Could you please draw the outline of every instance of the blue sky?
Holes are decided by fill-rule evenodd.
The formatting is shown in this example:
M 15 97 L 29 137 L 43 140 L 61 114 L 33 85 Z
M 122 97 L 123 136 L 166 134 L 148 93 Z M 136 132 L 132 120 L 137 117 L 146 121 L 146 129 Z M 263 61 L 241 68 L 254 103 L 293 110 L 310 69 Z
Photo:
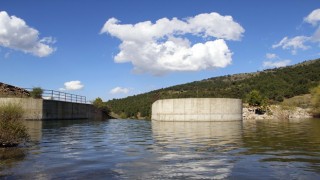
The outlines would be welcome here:
M 158 1 L 110 0 L 106 1 L 90 0 L 79 0 L 75 1 L 55 0 L 49 1 L 31 0 L 27 1 L 17 0 L 0 0 L 0 81 L 21 87 L 34 87 L 39 86 L 45 89 L 53 89 L 87 96 L 89 100 L 100 96 L 103 100 L 124 97 L 174 85 L 230 74 L 259 71 L 265 69 L 290 65 L 306 60 L 315 59 L 320 56 L 319 50 L 320 34 L 319 26 L 320 18 L 320 1 L 310 0 L 268 0 L 263 1 L 247 0 L 228 0 L 224 1 L 210 0 L 166 0 Z

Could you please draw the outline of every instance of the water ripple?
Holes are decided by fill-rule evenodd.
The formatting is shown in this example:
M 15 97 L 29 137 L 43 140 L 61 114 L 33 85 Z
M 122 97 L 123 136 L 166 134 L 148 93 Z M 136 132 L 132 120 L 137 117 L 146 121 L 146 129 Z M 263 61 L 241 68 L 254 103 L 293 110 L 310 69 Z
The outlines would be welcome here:
M 107 179 L 286 179 L 320 179 L 320 120 L 284 121 L 271 120 L 267 121 L 200 123 L 184 122 L 156 122 L 132 120 L 83 121 L 69 121 L 27 122 L 30 131 L 32 142 L 25 147 L 20 148 L 17 152 L 5 150 L 0 151 L 0 178 L 13 179 L 86 179 L 90 178 Z

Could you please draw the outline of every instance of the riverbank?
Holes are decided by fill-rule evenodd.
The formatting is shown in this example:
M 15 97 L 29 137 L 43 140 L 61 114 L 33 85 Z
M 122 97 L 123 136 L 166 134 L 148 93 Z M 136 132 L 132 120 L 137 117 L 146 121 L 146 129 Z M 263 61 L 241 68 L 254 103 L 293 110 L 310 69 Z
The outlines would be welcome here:
M 256 113 L 258 108 L 244 105 L 243 110 L 243 120 L 254 120 L 273 119 L 299 119 L 312 118 L 312 115 L 309 108 L 303 109 L 305 108 L 296 107 L 292 107 L 277 105 L 272 105 L 268 106 L 268 109 L 264 114 L 260 114 Z

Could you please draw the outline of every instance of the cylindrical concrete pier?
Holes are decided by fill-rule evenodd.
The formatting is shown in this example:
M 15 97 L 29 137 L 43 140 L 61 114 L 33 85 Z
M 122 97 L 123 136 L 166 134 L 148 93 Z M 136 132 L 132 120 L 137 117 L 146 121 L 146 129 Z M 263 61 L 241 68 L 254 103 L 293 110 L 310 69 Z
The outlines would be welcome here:
M 169 99 L 159 100 L 153 103 L 152 108 L 152 120 L 159 121 L 185 121 L 183 122 L 192 121 L 203 121 L 207 122 L 214 121 L 242 121 L 242 102 L 240 99 L 222 98 L 186 98 L 184 99 Z

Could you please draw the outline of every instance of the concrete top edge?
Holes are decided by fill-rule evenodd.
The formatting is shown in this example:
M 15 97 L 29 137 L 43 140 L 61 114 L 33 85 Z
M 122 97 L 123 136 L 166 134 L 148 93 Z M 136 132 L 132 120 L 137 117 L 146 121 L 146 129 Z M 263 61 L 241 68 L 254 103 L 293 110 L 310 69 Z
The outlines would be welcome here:
M 202 99 L 201 100 L 205 99 L 212 100 L 238 100 L 238 101 L 242 99 L 234 98 L 173 98 L 171 99 L 160 99 L 154 102 L 160 101 L 173 100 L 183 100 L 196 99 L 200 99 L 198 100 Z

